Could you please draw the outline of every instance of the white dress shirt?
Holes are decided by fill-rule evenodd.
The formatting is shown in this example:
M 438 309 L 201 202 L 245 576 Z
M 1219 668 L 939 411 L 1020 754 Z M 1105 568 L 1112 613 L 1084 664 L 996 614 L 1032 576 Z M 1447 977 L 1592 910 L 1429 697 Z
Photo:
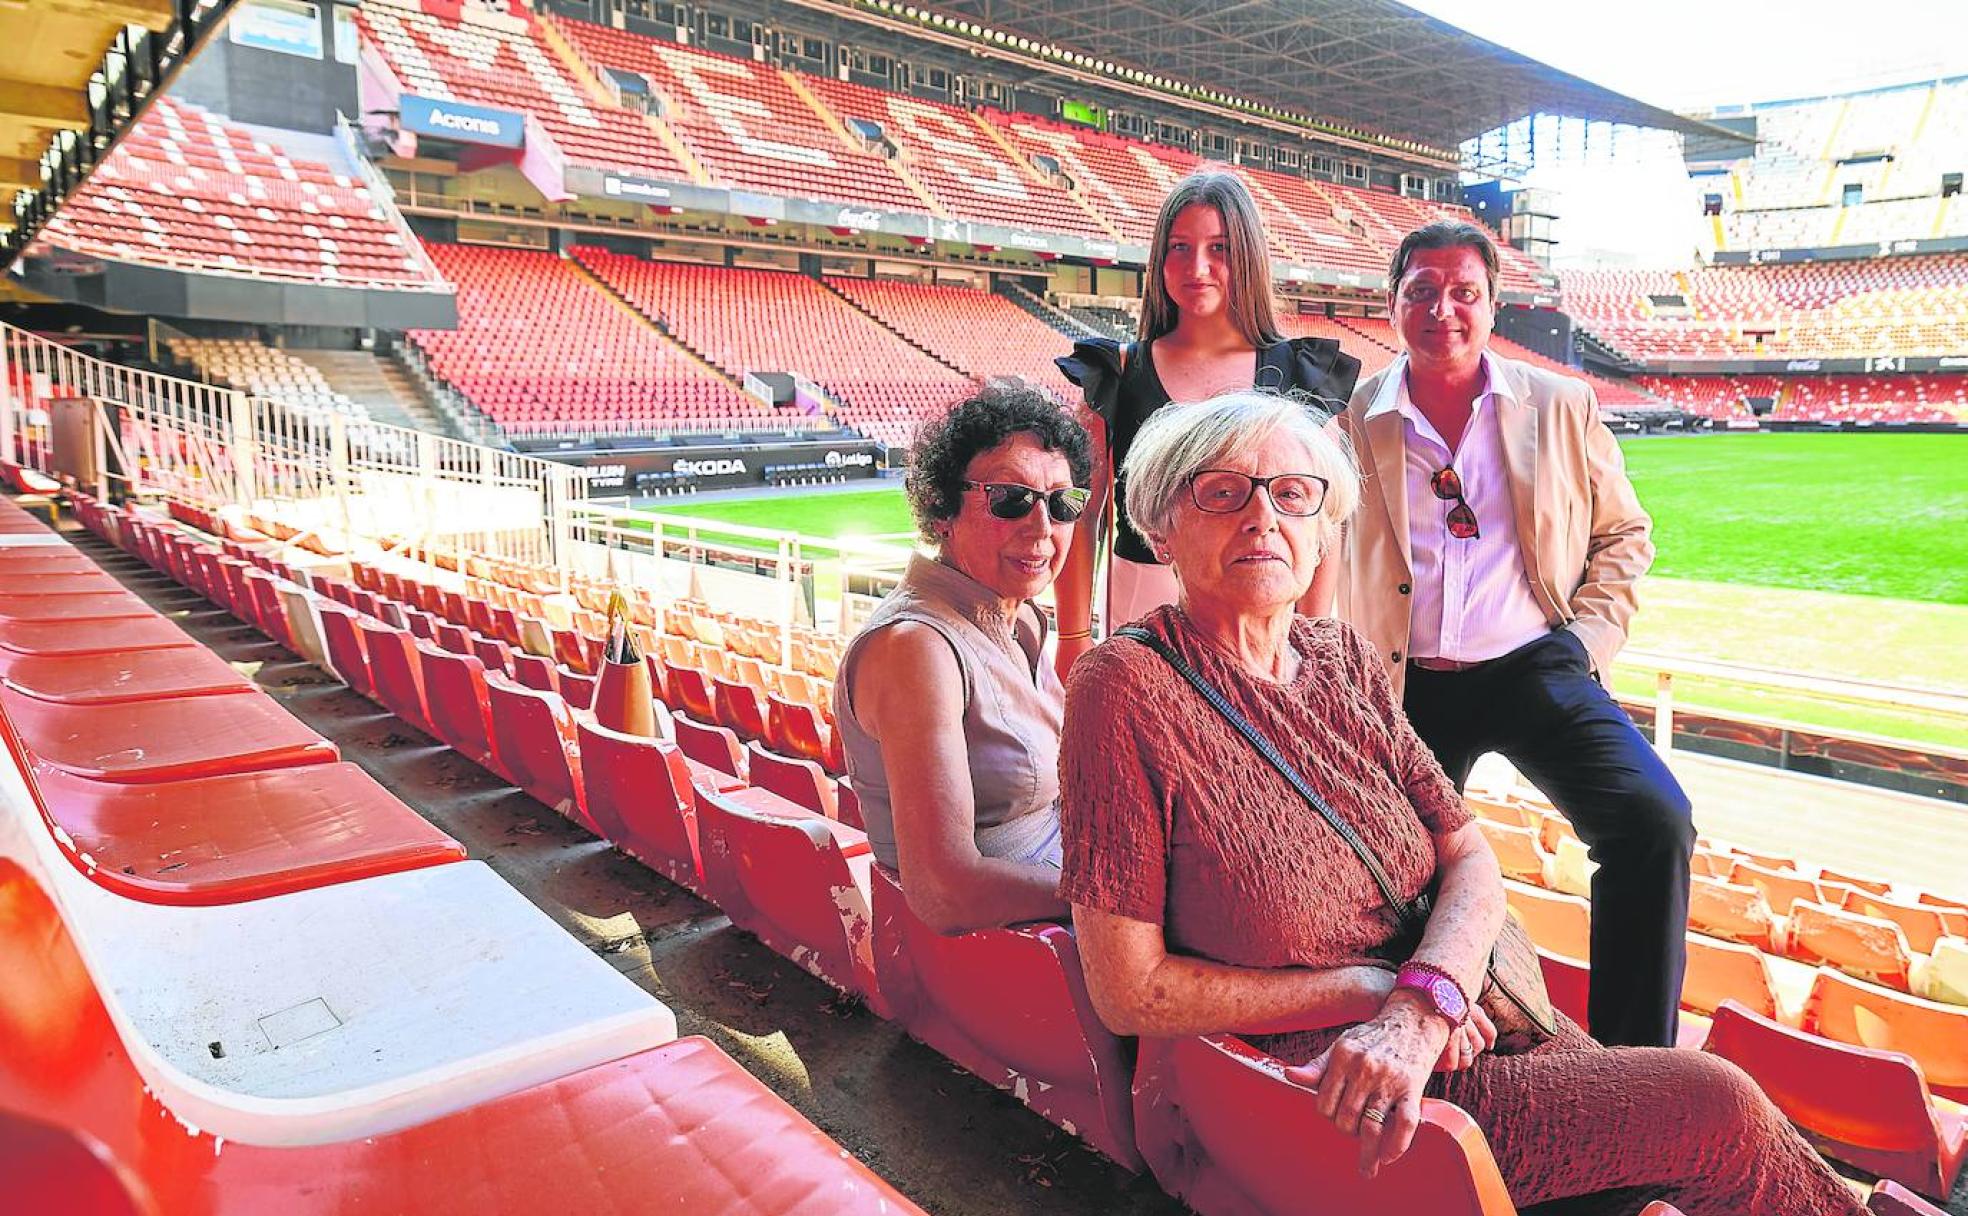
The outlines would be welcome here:
M 1476 399 L 1461 443 L 1453 450 L 1408 396 L 1405 361 L 1383 384 L 1376 411 L 1389 404 L 1405 418 L 1405 473 L 1412 567 L 1410 656 L 1472 662 L 1495 659 L 1549 632 L 1551 626 L 1532 591 L 1520 551 L 1496 402 L 1512 392 L 1487 352 L 1483 356 L 1485 384 Z M 1465 499 L 1476 515 L 1479 537 L 1461 540 L 1449 534 L 1446 517 L 1456 502 L 1436 497 L 1430 479 L 1445 466 L 1453 467 L 1460 478 Z

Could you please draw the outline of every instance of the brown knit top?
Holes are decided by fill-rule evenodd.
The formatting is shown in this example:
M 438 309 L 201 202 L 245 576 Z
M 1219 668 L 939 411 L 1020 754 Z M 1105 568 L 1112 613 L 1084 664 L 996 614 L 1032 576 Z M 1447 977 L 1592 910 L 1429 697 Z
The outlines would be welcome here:
M 1169 950 L 1247 967 L 1334 967 L 1371 961 L 1396 933 L 1396 922 L 1366 869 L 1348 846 L 1273 768 L 1161 658 L 1139 642 L 1111 639 L 1081 659 L 1070 673 L 1061 753 L 1063 869 L 1059 892 L 1073 903 L 1163 926 Z M 1175 608 L 1161 608 L 1141 620 L 1219 689 L 1377 853 L 1391 880 L 1407 899 L 1429 887 L 1435 872 L 1434 834 L 1447 834 L 1467 822 L 1470 815 L 1393 697 L 1383 666 L 1362 635 L 1338 620 L 1297 618 L 1289 639 L 1303 661 L 1290 685 L 1254 679 Z

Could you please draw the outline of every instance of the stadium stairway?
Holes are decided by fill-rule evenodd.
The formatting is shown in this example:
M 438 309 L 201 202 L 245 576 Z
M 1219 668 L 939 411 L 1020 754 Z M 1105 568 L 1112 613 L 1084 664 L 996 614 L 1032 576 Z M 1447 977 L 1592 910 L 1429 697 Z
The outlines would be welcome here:
M 432 404 L 424 398 L 413 377 L 390 359 L 367 351 L 302 350 L 289 348 L 289 354 L 318 369 L 331 388 L 367 408 L 375 421 L 446 435 L 452 433 Z

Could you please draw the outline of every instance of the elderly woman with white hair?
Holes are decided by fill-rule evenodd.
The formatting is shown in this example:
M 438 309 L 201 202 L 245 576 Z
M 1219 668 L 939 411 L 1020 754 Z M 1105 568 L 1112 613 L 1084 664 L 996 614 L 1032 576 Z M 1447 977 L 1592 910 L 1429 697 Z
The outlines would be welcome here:
M 1317 415 L 1289 398 L 1245 391 L 1157 413 L 1137 436 L 1124 466 L 1128 511 L 1175 574 L 1180 597 L 1089 653 L 1070 673 L 1061 750 L 1063 867 L 1058 893 L 1071 904 L 1092 1001 L 1116 1034 L 1161 1037 L 1234 1031 L 1286 1062 L 1287 1076 L 1318 1090 L 1318 1110 L 1361 1143 L 1361 1169 L 1370 1174 L 1407 1151 L 1425 1094 L 1460 1105 L 1481 1127 L 1518 1206 L 1565 1200 L 1565 1212 L 1635 1212 L 1657 1197 L 1697 1215 L 1862 1213 L 1861 1205 L 1741 1070 L 1711 1055 L 1663 1048 L 1603 1048 L 1548 1005 L 1528 941 L 1506 918 L 1498 864 L 1460 799 L 1408 722 L 1368 641 L 1342 621 L 1297 617 L 1293 610 L 1360 493 L 1350 456 Z

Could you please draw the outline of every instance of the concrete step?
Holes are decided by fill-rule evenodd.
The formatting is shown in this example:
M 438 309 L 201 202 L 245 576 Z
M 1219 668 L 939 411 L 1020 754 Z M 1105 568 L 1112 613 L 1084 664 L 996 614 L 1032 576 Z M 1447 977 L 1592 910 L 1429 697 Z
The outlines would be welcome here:
M 317 368 L 333 389 L 365 407 L 375 422 L 444 434 L 449 433 L 400 368 L 373 353 L 365 351 L 289 350 L 291 354 Z

